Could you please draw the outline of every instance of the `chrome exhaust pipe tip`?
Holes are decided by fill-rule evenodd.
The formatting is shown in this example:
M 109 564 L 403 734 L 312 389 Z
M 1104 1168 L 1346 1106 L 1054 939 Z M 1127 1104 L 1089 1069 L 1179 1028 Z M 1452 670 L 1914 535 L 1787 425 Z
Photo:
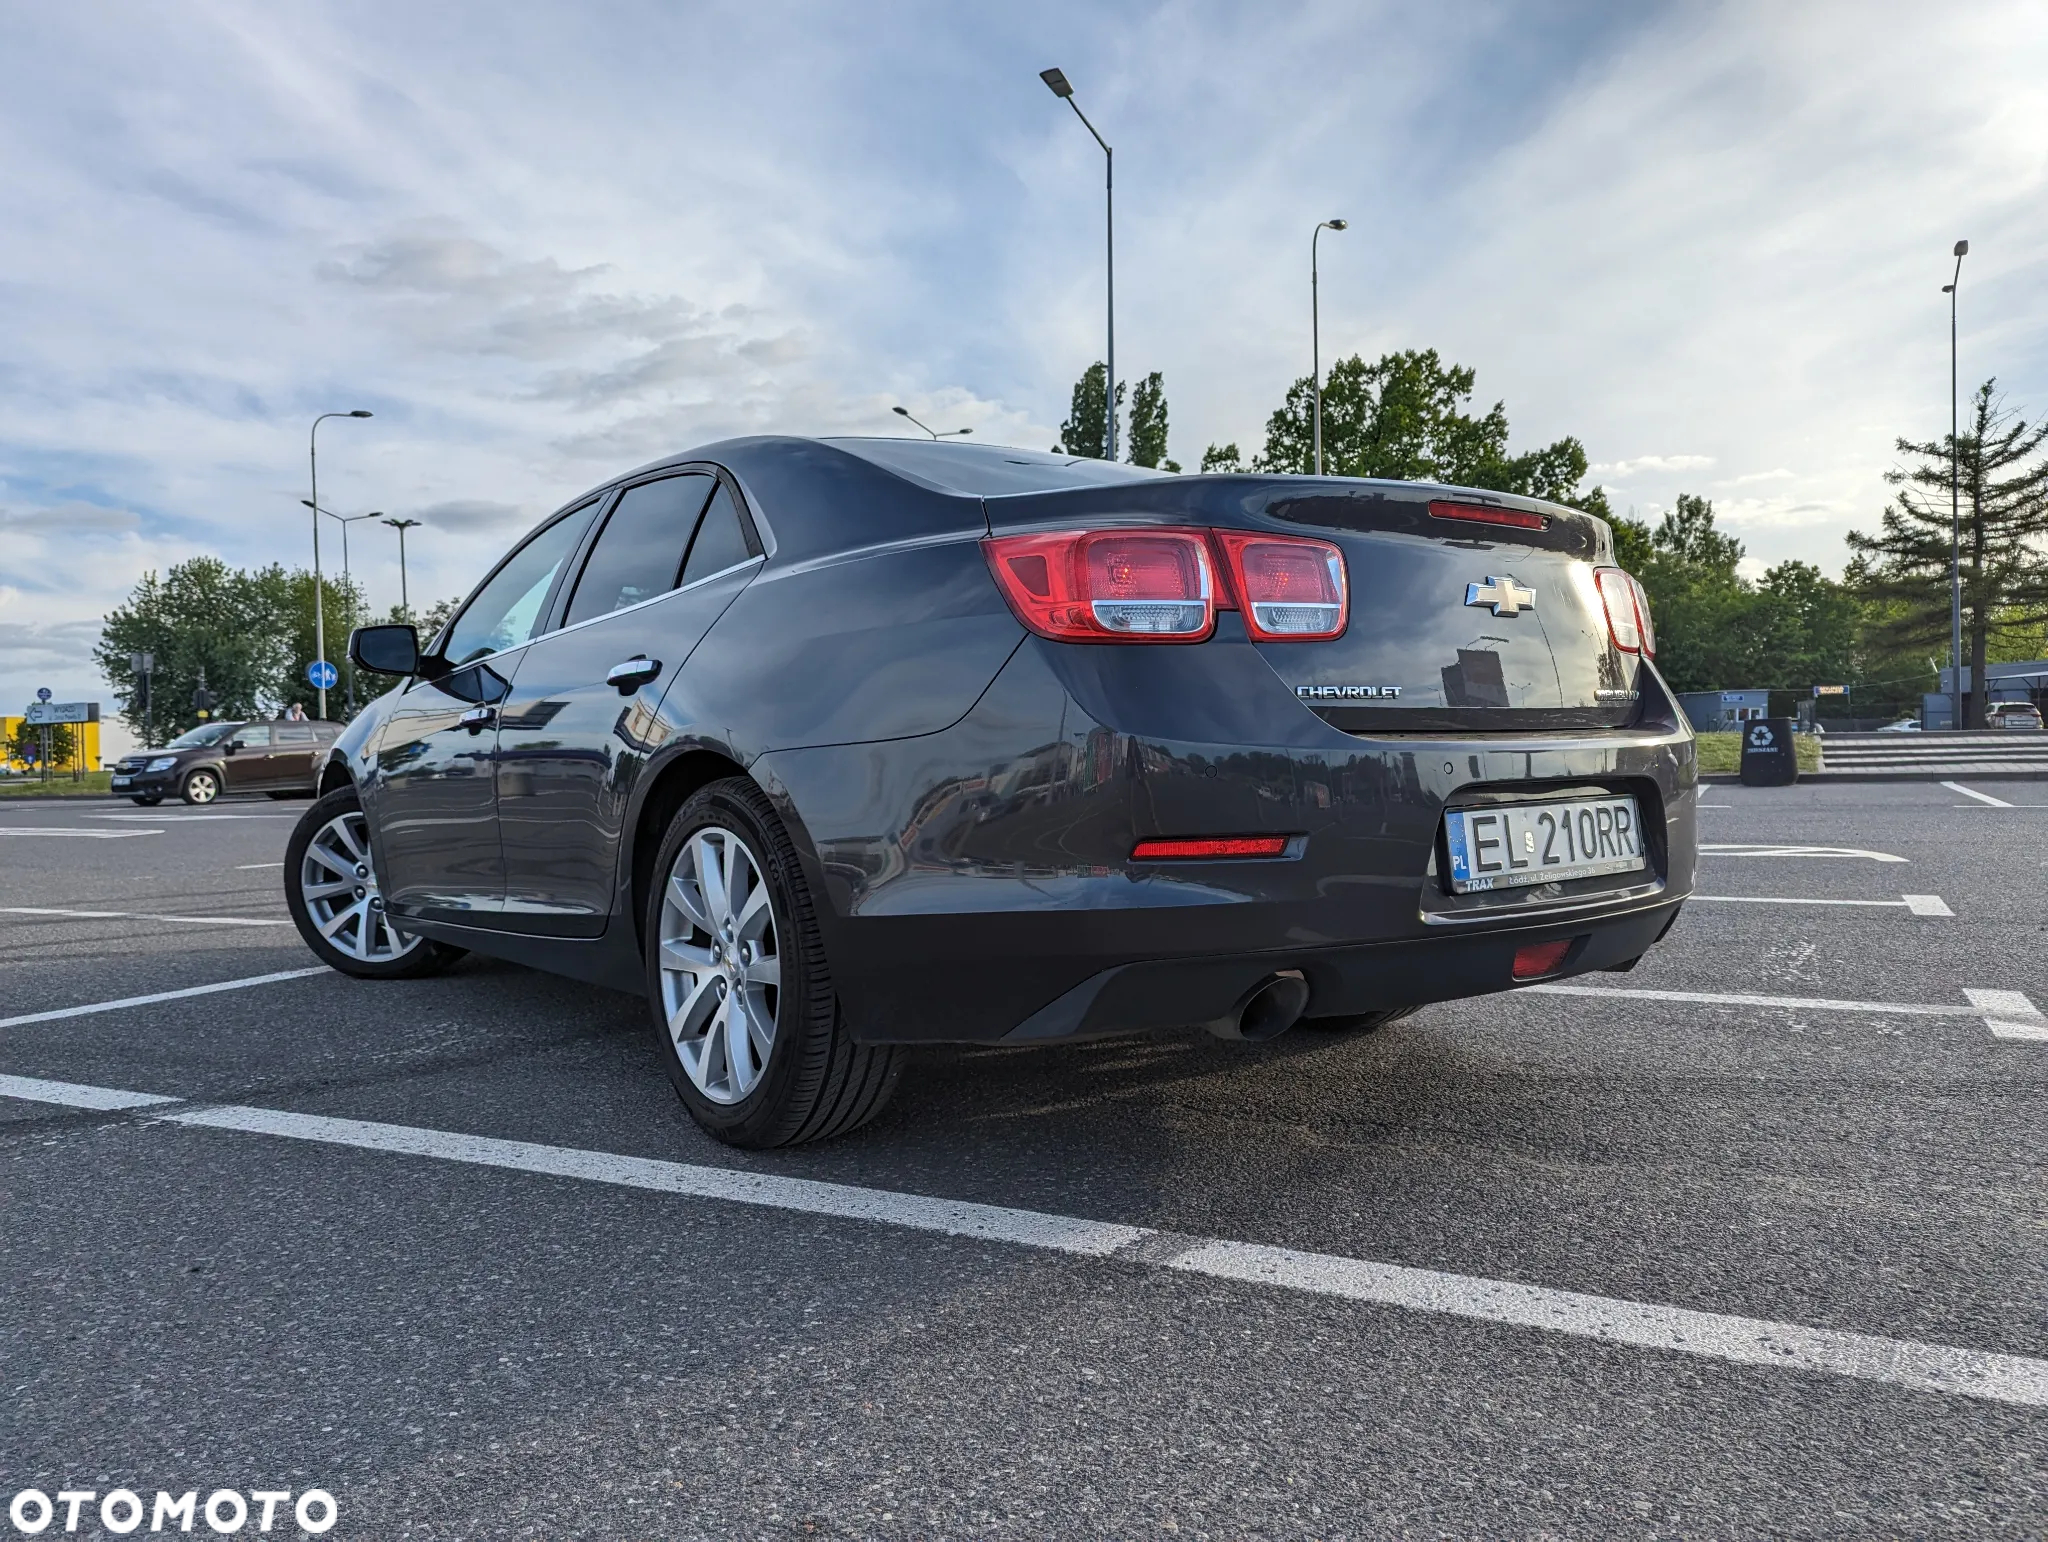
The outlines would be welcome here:
M 1293 1026 L 1303 1015 L 1309 1000 L 1309 987 L 1298 969 L 1278 972 L 1253 986 L 1226 1015 L 1202 1024 L 1207 1031 L 1220 1038 L 1237 1041 L 1258 1042 L 1273 1039 Z

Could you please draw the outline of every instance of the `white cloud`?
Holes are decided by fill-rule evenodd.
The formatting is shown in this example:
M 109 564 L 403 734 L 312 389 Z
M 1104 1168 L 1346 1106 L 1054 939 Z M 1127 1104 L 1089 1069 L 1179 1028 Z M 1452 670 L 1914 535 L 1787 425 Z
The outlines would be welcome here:
M 1658 472 L 1681 472 L 1701 469 L 1715 464 L 1713 456 L 1677 454 L 1665 456 L 1654 455 L 1619 461 L 1593 464 L 1589 469 L 1589 474 L 1596 477 L 1628 478 L 1645 471 Z

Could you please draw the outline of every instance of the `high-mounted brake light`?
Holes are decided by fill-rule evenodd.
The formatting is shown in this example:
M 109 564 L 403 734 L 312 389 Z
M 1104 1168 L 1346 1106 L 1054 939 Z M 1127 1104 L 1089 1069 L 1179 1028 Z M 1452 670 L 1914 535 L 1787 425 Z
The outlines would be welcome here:
M 1549 517 L 1536 513 L 1490 505 L 1470 504 L 1441 500 L 1432 500 L 1427 507 L 1432 518 L 1466 521 L 1537 530 L 1547 529 Z
M 1220 529 L 1213 532 L 1221 545 L 1232 584 L 1245 615 L 1248 634 L 1257 641 L 1293 641 L 1335 638 L 1345 631 L 1348 618 L 1348 586 L 1343 555 L 1336 545 L 1313 539 Z
M 1281 856 L 1285 854 L 1288 838 L 1284 836 L 1166 839 L 1140 840 L 1133 849 L 1132 860 L 1142 861 Z
M 1212 633 L 1216 608 L 1213 564 L 1205 531 L 1145 526 L 1126 530 L 1075 531 L 987 538 L 982 544 L 994 577 L 1019 620 L 1037 635 L 1061 641 L 1126 642 L 1198 642 Z
M 1604 608 L 1613 645 L 1619 652 L 1655 655 L 1655 639 L 1648 622 L 1649 610 L 1648 603 L 1639 583 L 1621 568 L 1603 567 L 1595 569 L 1595 580 Z

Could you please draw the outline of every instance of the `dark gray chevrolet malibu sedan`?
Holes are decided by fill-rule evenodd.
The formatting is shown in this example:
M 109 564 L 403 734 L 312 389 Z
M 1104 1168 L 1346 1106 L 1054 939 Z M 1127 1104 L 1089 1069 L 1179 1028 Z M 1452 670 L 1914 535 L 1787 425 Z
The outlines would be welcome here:
M 361 977 L 417 976 L 474 950 L 647 995 L 667 1072 L 694 1117 L 725 1141 L 760 1147 L 828 1137 L 872 1118 L 895 1085 L 904 1045 L 945 1041 L 1021 1044 L 1198 1024 L 1230 1038 L 1263 1038 L 1292 1027 L 1365 1029 L 1426 1003 L 1633 964 L 1674 922 L 1695 867 L 1694 739 L 1656 670 L 1649 609 L 1596 517 L 1527 498 L 1410 483 L 1268 475 L 1178 476 L 993 446 L 762 437 L 718 443 L 620 477 L 549 517 L 504 558 L 430 644 L 395 626 L 358 630 L 350 654 L 360 668 L 403 678 L 337 741 L 288 853 L 287 897 L 307 942 L 333 967 Z

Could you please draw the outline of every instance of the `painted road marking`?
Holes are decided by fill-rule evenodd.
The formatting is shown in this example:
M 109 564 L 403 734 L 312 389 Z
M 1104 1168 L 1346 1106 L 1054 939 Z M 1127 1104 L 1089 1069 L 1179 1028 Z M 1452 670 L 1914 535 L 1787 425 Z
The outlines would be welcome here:
M 45 1011 L 0 1019 L 0 1028 L 4 1028 L 106 1012 L 235 990 L 332 973 L 325 965 L 272 973 L 157 993 Z
M 0 829 L 0 834 L 16 836 L 37 836 L 97 839 L 117 839 L 164 834 L 162 829 L 109 831 L 66 827 L 25 827 Z
M 1972 1018 L 1985 1016 L 1983 1006 L 1950 1006 L 1748 994 L 1718 993 L 1561 984 L 1540 984 L 1520 988 L 1530 992 L 1588 997 L 1785 1008 L 1812 1011 L 1852 1012 L 1885 1015 L 1905 1015 Z
M 1986 1025 L 1994 1036 L 2003 1039 L 2048 1042 L 2048 1020 L 2025 994 L 2015 991 L 1965 988 L 1965 993 L 1976 1007 L 1986 1012 Z
M 2009 802 L 1975 790 L 1954 781 L 1944 781 L 1939 784 L 1949 790 L 1973 799 L 1986 806 L 2001 808 L 2014 807 Z
M 242 871 L 275 868 L 282 868 L 285 864 L 281 862 L 272 862 L 245 864 L 238 865 L 236 870 Z
M 1691 902 L 1710 902 L 1842 906 L 1884 908 L 1904 908 L 1914 915 L 1936 917 L 1953 917 L 1953 912 L 1939 896 L 1923 895 L 1905 895 L 1897 900 L 1807 898 L 1705 895 L 1695 893 L 1690 898 Z
M 1732 856 L 1772 856 L 1826 858 L 1860 858 L 1889 863 L 1905 863 L 1908 859 L 1894 855 L 1865 849 L 1810 845 L 1737 843 L 1727 844 L 1702 843 L 1698 849 L 1701 854 Z
M 0 907 L 0 914 L 89 919 L 134 919 L 158 922 L 235 926 L 279 926 L 292 924 L 289 918 L 251 918 L 139 913 L 33 907 Z
M 297 819 L 299 815 L 274 813 L 186 812 L 163 811 L 144 814 L 121 812 L 95 813 L 89 816 L 101 820 L 169 823 L 176 824 L 201 821 L 210 822 L 241 820 L 254 820 Z
M 2048 1407 L 2048 1360 L 1689 1309 L 1259 1244 L 1179 1234 L 1092 1219 L 899 1192 L 421 1128 L 233 1105 L 146 1112 L 153 1121 L 431 1159 L 983 1240 L 1234 1281 L 1772 1369 L 1828 1374 L 2030 1407 Z M 0 1094 L 72 1107 L 165 1110 L 157 1095 L 0 1077 Z

